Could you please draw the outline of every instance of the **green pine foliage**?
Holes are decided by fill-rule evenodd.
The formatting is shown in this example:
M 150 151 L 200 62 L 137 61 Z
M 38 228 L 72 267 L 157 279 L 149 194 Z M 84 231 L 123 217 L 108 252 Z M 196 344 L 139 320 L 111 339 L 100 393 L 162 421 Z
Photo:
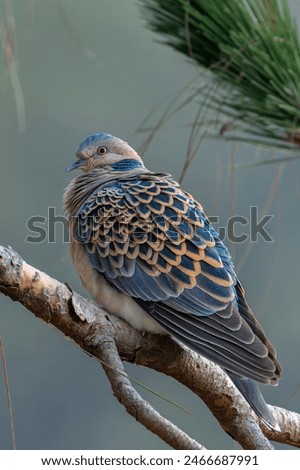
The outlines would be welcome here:
M 142 0 L 144 15 L 150 28 L 164 37 L 167 43 L 181 53 L 185 54 L 218 81 L 218 85 L 206 106 L 222 113 L 222 119 L 218 120 L 219 129 L 223 125 L 222 136 L 280 147 L 298 149 L 300 145 L 300 45 L 296 24 L 292 17 L 286 0 Z M 203 103 L 205 90 L 201 89 L 200 93 Z

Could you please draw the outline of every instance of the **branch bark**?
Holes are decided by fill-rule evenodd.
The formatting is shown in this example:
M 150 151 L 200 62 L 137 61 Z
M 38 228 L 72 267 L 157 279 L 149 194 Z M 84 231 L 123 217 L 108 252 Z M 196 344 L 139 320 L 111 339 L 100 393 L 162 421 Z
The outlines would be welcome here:
M 204 449 L 204 447 L 186 434 L 152 408 L 136 391 L 132 386 L 123 367 L 122 360 L 149 367 L 172 377 L 186 386 L 201 398 L 212 412 L 224 430 L 234 438 L 245 449 L 274 449 L 269 439 L 300 448 L 300 414 L 277 407 L 271 408 L 282 431 L 270 431 L 260 423 L 244 399 L 221 368 L 177 343 L 169 337 L 162 337 L 158 335 L 144 334 L 131 328 L 126 322 L 110 315 L 90 301 L 86 300 L 68 287 L 28 264 L 12 249 L 0 246 L 0 291 L 21 303 L 37 317 L 54 326 L 67 337 L 73 339 L 80 347 L 100 360 L 111 384 L 114 395 L 125 407 L 129 414 L 175 449 Z

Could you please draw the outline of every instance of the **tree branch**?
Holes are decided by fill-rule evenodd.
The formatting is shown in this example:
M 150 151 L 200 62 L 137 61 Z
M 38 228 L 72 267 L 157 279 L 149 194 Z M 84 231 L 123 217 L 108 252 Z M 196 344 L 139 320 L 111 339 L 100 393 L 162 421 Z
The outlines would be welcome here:
M 190 437 L 185 433 L 179 429 L 172 423 L 163 417 L 146 401 L 142 398 L 132 386 L 130 381 L 124 368 L 114 341 L 111 335 L 107 338 L 103 337 L 103 329 L 100 329 L 97 341 L 100 347 L 101 353 L 101 362 L 112 387 L 113 392 L 120 403 L 124 405 L 127 411 L 131 415 L 148 429 L 163 439 L 167 444 L 176 449 L 183 449 L 187 450 L 200 449 L 204 450 L 204 447 Z
M 160 437 L 171 446 L 177 449 L 204 449 L 201 445 L 160 415 L 134 390 L 124 370 L 120 357 L 129 362 L 146 366 L 171 376 L 185 385 L 201 398 L 211 410 L 224 430 L 234 438 L 244 449 L 273 449 L 269 439 L 300 448 L 300 415 L 277 407 L 271 407 L 282 431 L 278 432 L 267 430 L 258 420 L 246 402 L 221 368 L 177 343 L 169 337 L 162 337 L 158 335 L 144 334 L 131 328 L 125 321 L 109 315 L 103 310 L 74 292 L 67 286 L 29 265 L 16 253 L 11 248 L 0 247 L 0 291 L 21 303 L 37 317 L 54 326 L 66 336 L 73 339 L 80 347 L 100 360 L 112 387 L 115 396 L 125 406 L 126 410 L 142 424 Z

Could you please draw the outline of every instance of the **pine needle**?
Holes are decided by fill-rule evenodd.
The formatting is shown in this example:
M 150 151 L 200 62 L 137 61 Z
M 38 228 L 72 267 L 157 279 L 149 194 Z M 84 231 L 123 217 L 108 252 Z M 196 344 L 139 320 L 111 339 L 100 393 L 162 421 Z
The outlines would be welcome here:
M 192 0 L 142 0 L 141 9 L 149 27 L 163 38 L 166 43 L 198 64 L 205 75 L 217 81 L 218 87 L 206 105 L 210 110 L 218 111 L 216 135 L 229 119 L 233 123 L 225 133 L 227 139 L 232 138 L 257 144 L 298 151 L 300 145 L 300 46 L 299 37 L 295 22 L 289 10 L 287 0 L 224 0 L 220 1 Z M 198 99 L 205 100 L 207 90 L 199 87 Z
M 107 363 L 97 358 L 98 361 L 106 367 L 111 369 L 124 377 L 128 378 L 131 382 L 139 386 L 145 390 L 149 392 L 163 400 L 181 410 L 189 414 L 191 414 L 191 412 L 182 406 L 178 404 L 172 400 L 166 397 L 154 390 L 142 383 L 131 377 L 126 373 L 128 372 L 124 373 L 123 371 L 116 369 Z

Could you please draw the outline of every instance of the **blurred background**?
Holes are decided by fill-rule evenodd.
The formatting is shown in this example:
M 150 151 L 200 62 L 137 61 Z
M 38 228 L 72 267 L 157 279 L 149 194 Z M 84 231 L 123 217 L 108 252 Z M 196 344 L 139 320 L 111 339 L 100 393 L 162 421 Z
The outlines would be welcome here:
M 199 74 L 199 69 L 185 57 L 163 44 L 160 36 L 148 30 L 145 18 L 141 14 L 141 3 L 133 0 L 76 0 L 52 1 L 16 0 L 11 2 L 0 0 L 1 38 L 4 26 L 15 18 L 14 55 L 17 68 L 6 66 L 2 48 L 0 54 L 0 112 L 1 170 L 0 174 L 1 244 L 11 246 L 29 263 L 86 295 L 71 263 L 62 223 L 55 223 L 55 237 L 30 244 L 25 238 L 33 235 L 26 223 L 33 216 L 43 217 L 41 225 L 47 231 L 49 208 L 58 216 L 62 214 L 62 194 L 72 175 L 64 173 L 65 167 L 74 160 L 76 147 L 89 133 L 108 132 L 125 140 L 138 150 L 150 133 L 138 129 L 156 125 L 169 100 Z M 199 199 L 208 215 L 220 217 L 216 226 L 223 228 L 231 215 L 236 214 L 249 219 L 250 206 L 257 206 L 259 219 L 266 213 L 274 216 L 265 228 L 274 241 L 266 242 L 260 235 L 256 242 L 228 243 L 240 277 L 247 291 L 249 303 L 275 346 L 284 369 L 283 379 L 277 388 L 262 387 L 267 402 L 300 411 L 299 335 L 300 331 L 299 302 L 300 260 L 299 237 L 300 162 L 259 165 L 258 163 L 273 156 L 275 152 L 240 143 L 230 143 L 205 137 L 184 179 L 183 187 Z M 39 321 L 19 304 L 0 296 L 0 332 L 5 348 L 18 449 L 164 449 L 168 446 L 132 419 L 112 395 L 108 382 L 99 364 L 54 330 Z M 151 370 L 125 364 L 131 376 L 190 410 L 190 416 L 143 390 L 138 390 L 161 413 L 207 447 L 213 449 L 234 448 L 235 444 L 222 430 L 204 404 L 178 383 Z M 197 104 L 195 100 L 173 116 L 172 120 L 161 126 L 144 153 L 145 166 L 155 171 L 166 171 L 179 178 L 185 158 L 191 126 Z M 12 448 L 2 369 L 0 375 L 0 449 Z M 290 0 L 289 4 L 300 28 L 300 12 L 297 0 Z M 237 226 L 237 233 L 251 234 L 249 226 Z M 156 106 L 156 111 L 144 124 L 144 120 Z M 276 156 L 284 159 L 286 152 L 277 152 Z

